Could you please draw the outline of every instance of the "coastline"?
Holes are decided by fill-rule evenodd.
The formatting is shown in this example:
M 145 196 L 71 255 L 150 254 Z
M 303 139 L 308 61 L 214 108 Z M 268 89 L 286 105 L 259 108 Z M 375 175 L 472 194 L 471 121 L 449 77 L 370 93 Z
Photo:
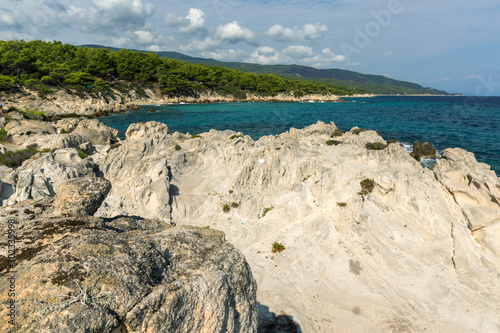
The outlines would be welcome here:
M 22 110 L 29 109 L 43 112 L 46 116 L 79 117 L 101 117 L 111 113 L 119 113 L 136 109 L 141 105 L 168 104 L 178 104 L 185 103 L 194 104 L 240 102 L 342 102 L 346 98 L 370 98 L 380 96 L 439 96 L 437 95 L 393 95 L 359 94 L 344 96 L 329 94 L 325 95 L 317 94 L 311 94 L 298 97 L 292 93 L 273 96 L 262 96 L 248 93 L 244 99 L 229 95 L 223 95 L 212 92 L 204 92 L 196 96 L 181 96 L 171 97 L 165 96 L 150 88 L 138 89 L 129 86 L 130 90 L 124 89 L 119 90 L 115 88 L 104 92 L 96 91 L 57 90 L 44 96 L 38 92 L 24 87 L 14 92 L 3 92 L 4 111 L 12 107 Z

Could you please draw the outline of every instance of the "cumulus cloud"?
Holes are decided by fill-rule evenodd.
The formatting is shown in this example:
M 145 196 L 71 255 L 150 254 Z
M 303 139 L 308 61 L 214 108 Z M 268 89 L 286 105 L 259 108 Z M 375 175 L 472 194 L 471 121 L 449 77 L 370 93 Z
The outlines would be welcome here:
M 226 61 L 231 60 L 237 60 L 242 58 L 245 54 L 246 53 L 241 50 L 228 49 L 226 50 L 220 50 L 209 52 L 203 52 L 201 53 L 203 57 L 212 58 L 216 60 L 222 60 Z
M 192 52 L 190 51 L 202 52 L 217 49 L 220 45 L 220 41 L 208 37 L 201 41 L 196 40 L 186 45 L 182 45 L 181 44 L 180 49 L 185 52 Z
M 206 24 L 206 16 L 204 12 L 200 9 L 194 8 L 190 8 L 187 17 L 180 17 L 175 14 L 170 13 L 165 17 L 164 24 L 170 27 L 179 27 L 178 32 L 186 34 L 190 34 L 207 31 Z
M 242 26 L 238 22 L 234 21 L 232 23 L 228 23 L 224 25 L 219 26 L 216 31 L 216 37 L 221 40 L 234 44 L 241 42 L 245 42 L 251 45 L 257 45 L 258 43 L 257 39 L 254 33 L 253 33 L 248 29 Z
M 253 53 L 252 53 L 249 61 L 252 62 L 268 65 L 269 64 L 277 64 L 281 61 L 284 60 L 280 57 L 280 53 L 275 49 L 271 47 L 265 46 L 257 48 Z
M 104 1 L 100 0 L 93 0 L 92 5 L 91 14 L 95 14 L 92 21 L 95 23 L 99 21 L 98 25 L 105 26 L 111 26 L 132 24 L 133 25 L 144 25 L 147 18 L 152 17 L 155 7 L 152 3 L 143 3 L 142 0 L 108 0 Z
M 282 54 L 289 57 L 297 59 L 299 59 L 311 57 L 314 55 L 312 48 L 307 46 L 290 46 L 282 50 Z
M 248 61 L 263 64 L 278 64 L 295 63 L 305 65 L 310 65 L 314 67 L 319 67 L 324 68 L 332 65 L 336 62 L 343 62 L 347 59 L 341 55 L 337 55 L 328 48 L 323 49 L 320 53 L 315 55 L 313 49 L 308 46 L 301 46 L 295 45 L 284 48 L 280 52 L 271 47 L 265 46 L 257 48 L 251 55 Z
M 266 34 L 272 39 L 279 42 L 285 43 L 303 41 L 318 41 L 323 38 L 328 31 L 328 27 L 324 24 L 317 23 L 313 24 L 308 24 L 304 25 L 301 29 L 294 27 L 293 29 L 284 27 L 278 24 L 276 24 L 269 28 Z

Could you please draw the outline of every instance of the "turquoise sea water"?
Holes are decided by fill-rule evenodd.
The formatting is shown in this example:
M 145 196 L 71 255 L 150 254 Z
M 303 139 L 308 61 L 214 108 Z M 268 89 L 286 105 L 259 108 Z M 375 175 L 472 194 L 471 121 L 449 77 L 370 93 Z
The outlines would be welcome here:
M 490 97 L 486 98 L 450 96 L 442 97 L 379 96 L 372 98 L 347 98 L 348 103 L 235 103 L 144 106 L 138 111 L 112 115 L 99 119 L 106 125 L 118 129 L 122 138 L 131 123 L 154 120 L 167 124 L 172 132 L 198 134 L 212 129 L 240 131 L 256 139 L 264 135 L 278 134 L 286 131 L 291 127 L 302 128 L 320 120 L 326 122 L 332 121 L 341 129 L 345 131 L 355 126 L 375 130 L 387 140 L 395 138 L 404 143 L 411 144 L 416 141 L 428 141 L 439 150 L 451 147 L 460 147 L 474 153 L 479 161 L 488 163 L 500 176 L 500 97 Z M 157 111 L 154 113 L 147 112 L 152 109 Z

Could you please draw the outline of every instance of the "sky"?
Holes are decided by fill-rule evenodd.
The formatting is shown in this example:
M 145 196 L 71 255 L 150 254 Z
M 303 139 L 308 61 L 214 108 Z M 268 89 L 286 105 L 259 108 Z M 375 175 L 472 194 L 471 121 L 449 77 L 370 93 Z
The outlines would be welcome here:
M 460 93 L 472 96 L 500 96 L 500 2 L 496 0 L 433 0 L 233 0 L 91 0 L 87 1 L 65 0 L 0 0 L 0 40 L 13 39 L 59 41 L 76 45 L 93 44 L 153 51 L 174 51 L 196 57 L 211 58 L 223 61 L 238 61 L 265 64 L 296 64 L 321 68 L 340 68 L 368 74 L 384 75 L 394 79 L 413 82 L 452 93 Z

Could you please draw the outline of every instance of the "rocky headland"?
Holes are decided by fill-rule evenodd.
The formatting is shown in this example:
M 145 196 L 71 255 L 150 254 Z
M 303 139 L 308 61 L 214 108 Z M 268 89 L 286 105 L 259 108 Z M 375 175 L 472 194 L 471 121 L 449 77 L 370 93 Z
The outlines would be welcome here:
M 444 150 L 433 170 L 426 169 L 397 143 L 388 143 L 374 131 L 339 132 L 334 124 L 321 123 L 254 140 L 240 132 L 215 130 L 195 136 L 170 132 L 166 124 L 147 122 L 130 125 L 125 140 L 119 140 L 115 131 L 92 119 L 63 119 L 53 123 L 23 119 L 3 123 L 7 136 L 0 148 L 4 152 L 36 148 L 31 157 L 13 166 L 0 166 L 2 216 L 0 258 L 2 264 L 0 328 L 14 330 L 8 323 L 9 256 L 7 244 L 8 219 L 16 219 L 17 250 L 16 283 L 17 326 L 18 331 L 83 332 L 395 332 L 500 332 L 500 180 L 488 166 L 476 161 L 473 154 L 458 148 Z
M 189 103 L 211 103 L 244 101 L 249 102 L 299 102 L 303 101 L 332 102 L 340 100 L 338 96 L 330 94 L 311 94 L 298 97 L 291 94 L 279 94 L 275 96 L 264 96 L 253 94 L 247 94 L 245 98 L 237 98 L 230 94 L 223 95 L 216 92 L 203 92 L 193 96 L 183 96 L 171 97 L 160 94 L 155 88 L 135 88 L 122 81 L 123 89 L 116 89 L 112 88 L 105 92 L 66 90 L 62 89 L 54 90 L 49 94 L 40 96 L 39 92 L 23 87 L 10 92 L 4 92 L 2 99 L 5 110 L 12 107 L 22 110 L 38 110 L 48 116 L 82 116 L 89 117 L 102 116 L 108 113 L 118 113 L 133 109 L 137 109 L 138 105 L 148 104 Z

